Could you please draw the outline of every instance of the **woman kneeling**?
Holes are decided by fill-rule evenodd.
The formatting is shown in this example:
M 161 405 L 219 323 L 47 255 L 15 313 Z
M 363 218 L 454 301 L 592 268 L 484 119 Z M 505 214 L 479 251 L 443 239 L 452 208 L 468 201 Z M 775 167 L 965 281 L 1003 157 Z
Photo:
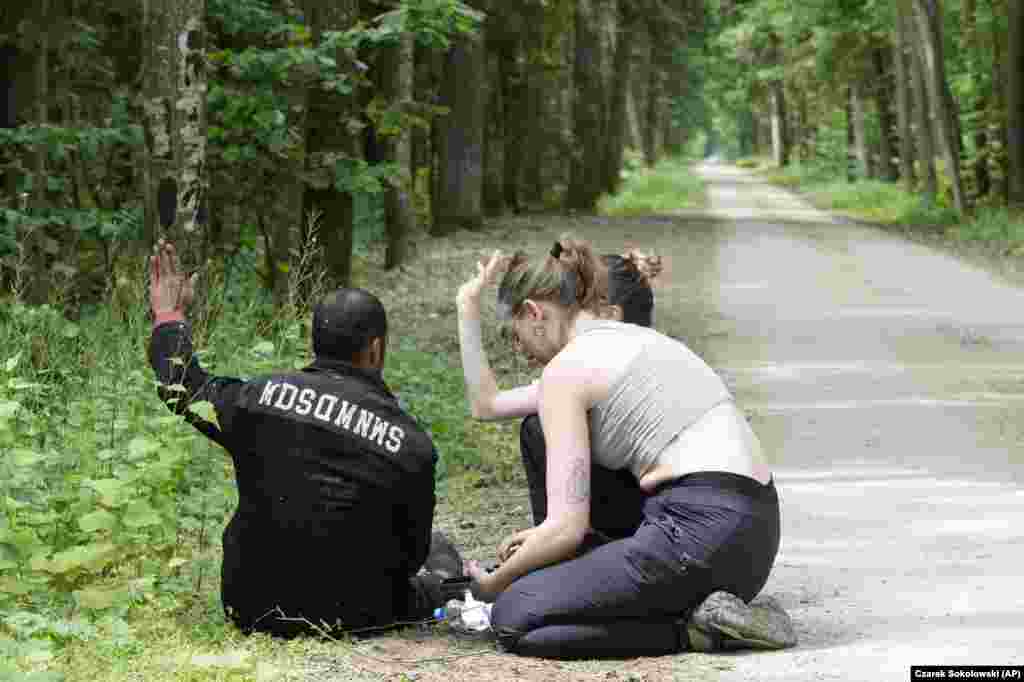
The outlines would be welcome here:
M 543 260 L 532 264 L 521 253 L 509 259 L 496 252 L 459 291 L 460 338 L 467 389 L 476 419 L 502 419 L 538 414 L 546 446 L 543 513 L 533 501 L 536 525 L 505 540 L 499 548 L 500 568 L 489 574 L 472 562 L 468 567 L 478 599 L 493 600 L 492 626 L 505 649 L 525 655 L 562 658 L 652 655 L 735 646 L 785 647 L 794 641 L 788 617 L 772 603 L 747 606 L 766 582 L 779 546 L 779 500 L 757 439 L 716 373 L 682 343 L 646 327 L 608 319 L 608 271 L 586 243 L 563 237 Z M 545 368 L 539 383 L 499 392 L 481 345 L 479 302 L 484 287 L 504 271 L 498 294 L 498 315 L 508 319 L 518 348 Z M 629 471 L 641 492 L 621 501 L 623 519 L 637 518 L 612 536 L 592 527 L 592 471 Z

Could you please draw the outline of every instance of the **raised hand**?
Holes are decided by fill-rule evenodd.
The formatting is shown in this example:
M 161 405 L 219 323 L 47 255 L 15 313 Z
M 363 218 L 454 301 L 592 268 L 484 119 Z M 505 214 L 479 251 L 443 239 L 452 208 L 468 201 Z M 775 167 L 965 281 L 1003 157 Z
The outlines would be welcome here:
M 189 277 L 182 272 L 175 248 L 172 244 L 161 239 L 154 247 L 154 252 L 150 259 L 150 302 L 154 317 L 171 313 L 184 313 L 194 298 L 194 286 L 197 275 Z
M 476 276 L 464 283 L 459 289 L 456 300 L 459 305 L 478 302 L 485 287 L 496 282 L 500 274 L 507 268 L 511 257 L 503 255 L 500 250 L 495 250 L 489 259 L 478 261 Z

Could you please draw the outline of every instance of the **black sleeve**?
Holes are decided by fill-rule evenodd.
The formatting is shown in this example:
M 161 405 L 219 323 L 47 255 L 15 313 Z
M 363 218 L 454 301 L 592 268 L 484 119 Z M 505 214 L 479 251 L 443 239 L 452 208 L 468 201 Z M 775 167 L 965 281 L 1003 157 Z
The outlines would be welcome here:
M 237 398 L 244 382 L 234 378 L 210 376 L 201 366 L 193 354 L 189 325 L 184 322 L 168 322 L 153 329 L 149 353 L 149 360 L 159 382 L 158 394 L 172 412 L 181 415 L 199 431 L 224 447 L 228 447 L 227 439 Z M 204 401 L 212 403 L 220 427 L 188 409 L 191 404 Z
M 403 550 L 404 573 L 409 576 L 415 575 L 425 562 L 430 550 L 432 527 L 436 501 L 435 492 L 435 473 L 437 458 L 436 450 L 431 447 L 431 464 L 420 472 L 411 480 L 406 492 L 405 504 L 399 503 L 395 516 L 396 526 L 395 530 Z

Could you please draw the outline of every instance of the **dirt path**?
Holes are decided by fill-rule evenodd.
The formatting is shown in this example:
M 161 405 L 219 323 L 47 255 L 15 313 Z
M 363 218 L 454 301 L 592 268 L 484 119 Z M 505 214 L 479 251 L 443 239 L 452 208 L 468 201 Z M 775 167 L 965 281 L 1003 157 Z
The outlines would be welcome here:
M 674 270 L 658 297 L 659 326 L 688 340 L 726 377 L 774 459 L 784 507 L 783 543 L 768 592 L 779 596 L 799 624 L 802 645 L 792 651 L 732 657 L 735 669 L 720 679 L 849 680 L 906 680 L 912 664 L 999 664 L 1024 662 L 1024 588 L 1020 581 L 1024 539 L 1024 293 L 943 253 L 868 228 L 838 224 L 789 195 L 730 168 L 706 166 L 714 226 L 695 221 L 687 235 L 665 249 Z
M 700 168 L 710 185 L 709 209 L 642 219 L 520 217 L 506 221 L 489 233 L 458 238 L 458 249 L 425 246 L 416 265 L 450 298 L 475 257 L 493 247 L 545 249 L 557 234 L 567 229 L 592 239 L 602 250 L 619 251 L 624 244 L 653 247 L 666 257 L 667 269 L 656 285 L 656 327 L 687 342 L 725 377 L 772 457 L 783 504 L 783 541 L 774 573 L 765 591 L 779 598 L 798 623 L 801 645 L 784 652 L 565 663 L 531 660 L 494 654 L 491 646 L 455 641 L 435 632 L 414 632 L 354 646 L 349 656 L 322 656 L 303 679 L 480 680 L 907 680 L 911 664 L 1023 664 L 1024 619 L 1024 488 L 1024 293 L 944 253 L 865 227 L 838 224 L 791 195 L 723 165 Z M 439 503 L 437 523 L 473 558 L 489 558 L 501 536 L 529 523 L 528 503 L 519 473 L 514 426 L 496 427 L 491 458 L 500 473 L 454 486 Z M 455 329 L 446 323 L 425 339 L 450 353 Z M 455 313 L 447 303 L 417 316 L 445 320 Z M 384 304 L 400 311 L 404 294 L 397 288 Z

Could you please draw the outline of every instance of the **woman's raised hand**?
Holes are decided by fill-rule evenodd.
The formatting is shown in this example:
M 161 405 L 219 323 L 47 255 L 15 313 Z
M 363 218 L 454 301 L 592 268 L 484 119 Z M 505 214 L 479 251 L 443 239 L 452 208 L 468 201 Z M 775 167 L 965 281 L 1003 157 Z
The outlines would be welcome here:
M 500 250 L 495 250 L 489 259 L 478 261 L 477 268 L 477 274 L 460 287 L 456 298 L 457 304 L 461 306 L 467 304 L 478 303 L 485 287 L 496 282 L 499 276 L 508 264 L 510 257 L 503 255 Z

